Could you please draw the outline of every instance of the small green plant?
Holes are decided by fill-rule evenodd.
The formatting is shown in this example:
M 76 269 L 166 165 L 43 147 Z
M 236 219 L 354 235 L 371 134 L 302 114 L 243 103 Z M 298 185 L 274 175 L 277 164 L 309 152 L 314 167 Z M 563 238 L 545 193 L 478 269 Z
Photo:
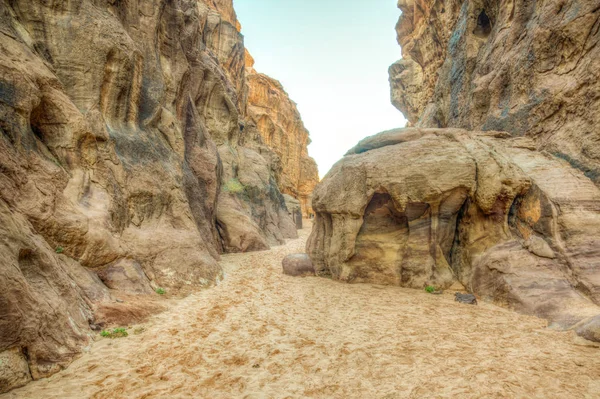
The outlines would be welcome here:
M 155 291 L 157 294 L 162 295 L 166 294 L 166 291 L 162 288 L 157 288 Z
M 426 292 L 430 293 L 434 293 L 436 291 L 435 287 L 431 286 L 427 286 L 425 289 Z
M 233 178 L 228 181 L 224 184 L 223 189 L 224 191 L 236 194 L 244 192 L 244 186 L 237 179 Z
M 101 336 L 107 338 L 112 338 L 110 339 L 118 338 L 127 337 L 128 333 L 125 328 L 115 328 L 111 331 L 104 330 L 101 332 Z
M 58 246 L 57 248 L 56 246 L 55 252 L 58 254 L 62 254 L 64 252 L 64 248 L 60 246 Z

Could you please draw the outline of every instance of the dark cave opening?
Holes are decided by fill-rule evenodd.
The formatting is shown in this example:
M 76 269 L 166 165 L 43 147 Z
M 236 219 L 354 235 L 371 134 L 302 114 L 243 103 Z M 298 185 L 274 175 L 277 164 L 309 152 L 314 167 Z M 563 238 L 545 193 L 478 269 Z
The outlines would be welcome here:
M 482 10 L 477 19 L 477 25 L 473 33 L 478 37 L 487 38 L 491 32 L 492 26 L 489 16 L 486 14 L 485 10 Z

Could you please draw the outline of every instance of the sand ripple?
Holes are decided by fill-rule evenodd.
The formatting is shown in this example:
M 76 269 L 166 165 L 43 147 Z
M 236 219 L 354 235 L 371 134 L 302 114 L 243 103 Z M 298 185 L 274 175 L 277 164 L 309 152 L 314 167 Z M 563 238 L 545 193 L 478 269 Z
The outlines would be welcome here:
M 281 259 L 289 253 L 302 252 L 309 230 L 304 229 L 299 239 L 266 252 L 224 256 L 222 261 L 227 277 L 220 285 L 173 303 L 168 311 L 153 318 L 142 334 L 118 340 L 99 340 L 90 351 L 62 373 L 12 392 L 0 398 L 172 398 L 183 397 L 206 398 L 594 398 L 600 397 L 600 350 L 573 344 L 573 334 L 545 330 L 545 321 L 520 315 L 485 303 L 477 307 L 455 303 L 451 294 L 437 296 L 413 290 L 369 285 L 348 285 L 320 278 L 295 278 L 281 275 Z

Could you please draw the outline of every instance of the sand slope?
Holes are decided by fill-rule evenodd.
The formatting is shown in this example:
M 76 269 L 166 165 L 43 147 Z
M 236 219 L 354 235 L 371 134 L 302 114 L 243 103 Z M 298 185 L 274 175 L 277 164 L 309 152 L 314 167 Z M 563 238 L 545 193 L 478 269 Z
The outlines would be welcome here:
M 173 397 L 217 398 L 515 398 L 600 398 L 600 349 L 573 345 L 573 334 L 545 330 L 545 321 L 521 315 L 487 304 L 476 307 L 455 303 L 451 294 L 437 296 L 414 290 L 368 285 L 348 285 L 319 278 L 294 278 L 281 275 L 281 259 L 289 253 L 302 252 L 310 227 L 298 239 L 266 252 L 223 256 L 226 278 L 220 285 L 173 303 L 168 311 L 153 318 L 142 334 L 116 340 L 103 339 L 94 344 L 92 350 L 63 372 L 0 397 L 5 398 L 150 398 Z

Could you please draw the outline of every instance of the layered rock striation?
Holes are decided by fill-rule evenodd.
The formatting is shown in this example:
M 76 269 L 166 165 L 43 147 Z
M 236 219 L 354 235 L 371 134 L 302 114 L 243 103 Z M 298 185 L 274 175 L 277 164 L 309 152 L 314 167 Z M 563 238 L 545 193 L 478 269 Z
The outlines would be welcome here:
M 300 201 L 303 215 L 307 217 L 312 214 L 311 201 L 312 192 L 319 181 L 318 169 L 316 163 L 308 154 L 307 147 L 310 143 L 309 133 L 305 127 L 295 104 L 289 97 L 280 82 L 256 71 L 253 67 L 254 61 L 248 52 L 246 58 L 246 70 L 248 81 L 248 117 L 256 126 L 265 144 L 274 150 L 281 162 L 281 170 L 279 185 L 281 192 L 292 196 Z
M 133 310 L 114 298 L 126 295 L 151 296 L 159 286 L 170 292 L 184 292 L 220 281 L 219 253 L 259 250 L 298 236 L 280 191 L 278 155 L 263 142 L 255 126 L 248 119 L 248 82 L 246 76 L 244 42 L 231 0 L 196 0 L 115 2 L 104 0 L 53 1 L 0 1 L 0 259 L 0 359 L 0 392 L 63 369 L 91 343 L 92 328 L 126 317 Z M 136 310 L 145 315 L 152 305 Z
M 374 282 L 422 289 L 429 285 L 445 289 L 459 282 L 470 292 L 504 306 L 549 319 L 558 328 L 572 328 L 584 338 L 597 340 L 600 309 L 600 196 L 598 172 L 600 158 L 598 61 L 600 33 L 600 8 L 592 2 L 565 1 L 536 3 L 469 1 L 400 0 L 398 4 L 403 13 L 396 28 L 404 57 L 390 68 L 392 101 L 406 116 L 412 128 L 389 131 L 363 140 L 337 163 L 315 190 L 313 204 L 317 217 L 307 248 L 318 274 L 349 282 Z
M 308 249 L 318 274 L 349 282 L 366 282 L 422 288 L 430 285 L 444 289 L 458 282 L 480 296 L 527 313 L 547 318 L 561 327 L 569 327 L 600 313 L 600 254 L 597 250 L 600 244 L 600 190 L 589 178 L 562 159 L 537 151 L 530 138 L 512 138 L 506 132 L 475 132 L 456 129 L 423 129 L 411 128 L 390 131 L 365 139 L 336 164 L 314 193 L 313 207 L 317 213 L 316 223 L 308 243 Z
M 499 130 L 534 139 L 536 147 L 566 160 L 599 185 L 600 181 L 600 135 L 597 127 L 600 122 L 600 6 L 597 1 L 549 1 L 532 3 L 508 0 L 500 1 L 473 1 L 401 0 L 397 3 L 403 13 L 396 28 L 403 58 L 390 68 L 391 100 L 404 114 L 411 124 L 423 127 L 456 127 L 471 130 Z

